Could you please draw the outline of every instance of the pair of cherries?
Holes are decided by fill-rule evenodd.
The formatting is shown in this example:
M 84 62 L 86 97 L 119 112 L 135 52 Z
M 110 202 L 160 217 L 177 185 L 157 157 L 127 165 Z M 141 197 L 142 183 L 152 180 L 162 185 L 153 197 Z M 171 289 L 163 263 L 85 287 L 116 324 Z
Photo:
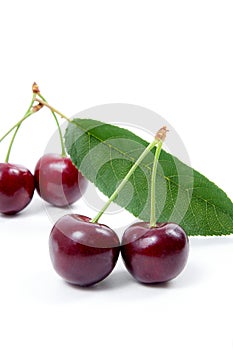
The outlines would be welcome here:
M 167 128 L 163 127 L 157 133 L 154 140 L 150 143 L 137 160 L 101 210 L 93 220 L 86 216 L 72 214 L 66 215 L 60 218 L 55 224 L 50 234 L 49 243 L 50 255 L 54 269 L 64 279 L 70 283 L 82 286 L 90 286 L 99 282 L 108 276 L 114 268 L 117 262 L 120 252 L 127 269 L 136 280 L 142 283 L 153 283 L 166 282 L 176 277 L 183 269 L 187 261 L 189 249 L 188 239 L 183 229 L 178 225 L 174 223 L 157 223 L 155 216 L 155 180 L 157 169 L 158 161 L 163 142 L 166 136 Z M 151 213 L 150 222 L 139 222 L 132 225 L 125 230 L 121 243 L 115 232 L 108 226 L 98 223 L 99 219 L 108 206 L 118 195 L 144 157 L 153 149 L 157 144 L 151 178 Z
M 121 244 L 116 233 L 108 226 L 98 223 L 92 222 L 90 218 L 81 215 L 69 214 L 62 217 L 57 221 L 52 229 L 49 240 L 50 257 L 55 271 L 64 279 L 68 282 L 80 286 L 90 286 L 104 279 L 111 273 L 115 266 L 119 256 L 120 250 L 124 262 L 127 269 L 136 280 L 143 283 L 155 283 L 168 281 L 176 277 L 184 268 L 188 257 L 189 246 L 187 236 L 181 227 L 174 223 L 159 223 L 154 227 L 150 227 L 149 223 L 145 222 L 139 222 L 128 227 L 124 233 Z
M 0 163 L 0 213 L 7 215 L 13 215 L 24 209 L 31 202 L 36 187 L 39 195 L 46 201 L 51 204 L 59 207 L 63 207 L 72 204 L 80 198 L 87 185 L 87 181 L 73 164 L 69 157 L 65 157 L 55 154 L 46 154 L 40 158 L 36 165 L 34 175 L 26 168 L 20 165 L 8 163 Z

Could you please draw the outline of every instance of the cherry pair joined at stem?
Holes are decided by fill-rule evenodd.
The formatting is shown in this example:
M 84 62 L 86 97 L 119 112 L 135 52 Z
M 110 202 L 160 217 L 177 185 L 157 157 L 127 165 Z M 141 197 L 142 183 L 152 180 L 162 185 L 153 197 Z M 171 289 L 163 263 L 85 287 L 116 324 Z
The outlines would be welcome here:
M 94 219 L 78 215 L 65 215 L 57 221 L 51 231 L 49 241 L 50 256 L 54 268 L 58 274 L 68 282 L 81 286 L 89 286 L 101 281 L 109 275 L 115 266 L 120 251 L 126 267 L 133 277 L 140 282 L 145 283 L 155 283 L 168 281 L 176 277 L 183 269 L 187 261 L 189 248 L 188 239 L 182 228 L 178 225 L 174 223 L 157 223 L 155 215 L 155 180 L 159 156 L 166 133 L 166 129 L 164 126 L 156 135 L 155 139 L 145 150 L 132 167 L 129 172 Z M 142 222 L 131 225 L 124 233 L 121 244 L 118 239 L 116 233 L 107 226 L 99 224 L 98 221 L 110 204 L 117 196 L 146 155 L 156 146 L 157 145 L 154 161 L 151 182 L 151 216 L 150 223 Z M 107 237 L 107 244 L 104 239 Z
M 69 157 L 67 157 L 62 134 L 61 129 L 56 116 L 53 110 L 51 110 L 58 128 L 61 146 L 61 155 L 55 154 L 47 154 L 40 158 L 36 165 L 34 176 L 28 169 L 21 165 L 9 163 L 9 159 L 11 151 L 15 138 L 22 123 L 32 115 L 40 110 L 44 105 L 39 102 L 35 106 L 35 102 L 40 96 L 40 101 L 47 102 L 40 93 L 38 86 L 35 82 L 33 85 L 33 94 L 31 102 L 23 118 L 18 121 L 0 140 L 0 142 L 7 136 L 14 131 L 4 163 L 0 163 L 0 213 L 7 215 L 13 215 L 24 209 L 30 202 L 33 196 L 35 187 L 40 196 L 46 201 L 56 206 L 62 207 L 72 204 L 80 198 L 85 190 L 87 185 L 87 181 L 73 164 Z

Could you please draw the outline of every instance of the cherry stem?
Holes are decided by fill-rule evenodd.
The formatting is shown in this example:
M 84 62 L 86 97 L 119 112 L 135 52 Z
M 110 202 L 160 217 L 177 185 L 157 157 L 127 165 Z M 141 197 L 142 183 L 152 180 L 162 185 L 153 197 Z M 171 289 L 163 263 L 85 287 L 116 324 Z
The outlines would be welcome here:
M 9 162 L 9 159 L 12 148 L 15 138 L 22 123 L 22 122 L 35 112 L 32 108 L 36 95 L 37 94 L 33 93 L 32 99 L 30 104 L 23 118 L 10 129 L 0 140 L 0 142 L 12 131 L 15 129 L 16 129 L 10 142 L 5 160 L 6 164 L 7 163 Z
M 22 119 L 21 119 L 6 132 L 8 133 L 6 133 L 0 138 L 0 142 L 2 142 L 14 129 L 18 127 L 19 124 L 22 124 L 22 122 L 32 115 L 32 114 L 36 112 L 37 111 L 32 110 L 30 111 L 27 112 L 29 113 L 26 113 Z
M 102 215 L 112 202 L 113 201 L 115 200 L 119 193 L 123 188 L 126 184 L 136 169 L 140 164 L 142 161 L 146 156 L 155 146 L 159 141 L 160 140 L 154 139 L 147 147 L 133 165 L 127 174 L 113 193 L 110 197 L 109 199 L 100 211 L 91 221 L 93 223 L 99 222 L 98 221 Z
M 63 118 L 70 123 L 73 121 L 55 108 L 53 107 L 44 100 L 36 98 L 35 97 L 35 101 L 39 102 L 38 103 L 43 105 L 49 108 L 52 112 L 56 113 L 62 117 Z
M 62 157 L 66 157 L 66 151 L 63 137 L 60 125 L 58 121 L 58 119 L 53 109 L 50 108 L 52 114 L 54 118 L 58 129 L 60 141 L 61 145 Z M 38 96 L 40 97 L 43 102 L 47 103 L 46 99 L 39 93 Z
M 166 136 L 167 131 L 168 131 L 166 127 L 162 127 L 157 133 L 155 137 L 155 138 L 158 142 L 154 158 L 151 179 L 151 204 L 150 223 L 150 227 L 156 227 L 156 177 L 158 166 L 159 157 L 161 152 L 162 146 Z

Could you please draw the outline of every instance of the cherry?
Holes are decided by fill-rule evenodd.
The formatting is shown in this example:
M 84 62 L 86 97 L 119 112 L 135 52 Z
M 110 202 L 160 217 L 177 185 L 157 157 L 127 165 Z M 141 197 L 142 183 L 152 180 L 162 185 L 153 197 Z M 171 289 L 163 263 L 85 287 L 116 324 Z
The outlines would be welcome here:
M 125 265 L 128 270 L 139 282 L 146 283 L 166 282 L 176 277 L 183 269 L 187 261 L 189 249 L 188 239 L 183 229 L 178 225 L 174 223 L 157 223 L 156 216 L 156 190 L 155 181 L 157 172 L 158 162 L 163 142 L 166 136 L 167 129 L 164 125 L 156 134 L 155 139 L 157 143 L 152 170 L 151 181 L 151 205 L 150 222 L 142 222 L 136 223 L 127 228 L 122 238 L 122 243 L 121 252 Z
M 110 274 L 116 264 L 120 250 L 120 243 L 118 237 L 115 232 L 105 225 L 90 222 L 90 218 L 81 215 L 73 214 L 69 214 L 62 217 L 57 221 L 52 229 L 49 240 L 49 246 L 51 261 L 56 272 L 64 279 L 68 282 L 81 286 L 90 286 L 102 280 Z
M 78 170 L 72 162 L 69 157 L 64 157 L 60 155 L 56 154 L 46 154 L 40 158 L 36 165 L 35 170 L 35 176 L 36 188 L 40 196 L 46 201 L 54 205 L 59 207 L 63 207 L 71 204 L 78 200 L 81 197 L 87 186 L 87 181 Z
M 14 164 L 6 163 L 0 163 L 0 212 L 7 215 L 11 215 L 15 214 L 25 208 L 30 202 L 33 196 L 34 192 L 35 185 L 33 176 L 29 170 L 23 166 Z
M 149 283 L 166 282 L 176 277 L 184 268 L 188 258 L 189 246 L 188 239 L 183 229 L 178 225 L 174 223 L 159 223 L 154 227 L 150 227 L 149 223 L 145 222 L 140 222 L 132 225 L 126 229 L 122 238 L 121 252 L 126 268 L 137 281 L 144 283 Z

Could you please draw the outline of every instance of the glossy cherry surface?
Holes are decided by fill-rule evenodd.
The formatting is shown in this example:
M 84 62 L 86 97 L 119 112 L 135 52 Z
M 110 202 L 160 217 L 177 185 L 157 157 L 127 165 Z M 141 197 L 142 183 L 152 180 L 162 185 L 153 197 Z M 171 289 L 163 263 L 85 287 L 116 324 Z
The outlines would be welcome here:
M 121 253 L 126 267 L 135 279 L 143 283 L 150 283 L 165 282 L 174 278 L 182 271 L 186 264 L 188 256 L 189 248 L 188 239 L 183 229 L 178 225 L 174 223 L 158 223 L 156 227 L 150 227 L 149 223 L 143 222 L 132 224 L 124 233 L 122 240 Z
M 35 170 L 35 174 L 36 188 L 40 196 L 46 201 L 56 206 L 61 207 L 67 206 L 75 202 L 81 197 L 85 190 L 87 186 L 87 181 L 73 164 L 69 157 L 63 157 L 57 154 L 46 154 L 40 158 L 36 165 Z
M 117 234 L 107 226 L 97 223 L 91 223 L 89 217 L 72 214 L 68 214 L 58 220 L 52 229 L 49 240 L 49 247 L 51 260 L 55 270 L 62 278 L 71 283 L 81 286 L 90 286 L 102 280 L 110 274 L 116 264 L 120 250 L 120 243 Z
M 35 185 L 33 176 L 29 170 L 23 166 L 14 164 L 6 163 L 0 163 L 0 212 L 7 215 L 11 215 L 15 214 L 25 208 L 30 202 L 33 196 L 34 192 Z

